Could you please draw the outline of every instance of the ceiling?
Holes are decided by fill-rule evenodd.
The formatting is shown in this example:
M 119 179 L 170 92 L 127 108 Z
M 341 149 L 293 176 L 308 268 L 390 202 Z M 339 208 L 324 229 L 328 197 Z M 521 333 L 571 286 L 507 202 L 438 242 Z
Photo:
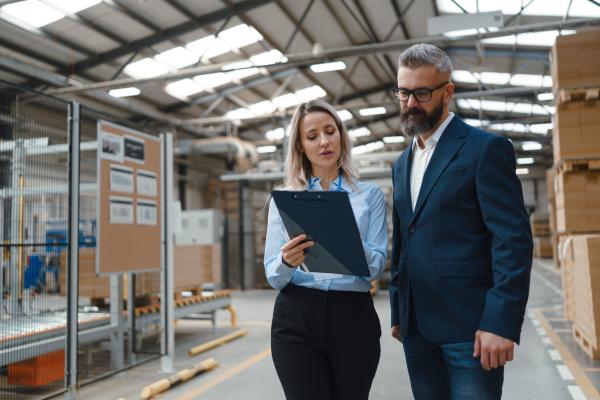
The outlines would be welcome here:
M 30 0 L 0 2 L 0 78 L 63 97 L 80 99 L 83 103 L 146 124 L 177 132 L 178 138 L 236 135 L 259 145 L 275 145 L 280 150 L 284 126 L 297 102 L 313 98 L 323 98 L 339 108 L 355 138 L 357 152 L 401 150 L 406 143 L 384 143 L 382 139 L 400 135 L 397 103 L 390 92 L 395 83 L 397 60 L 402 50 L 417 42 L 430 42 L 444 48 L 452 58 L 457 93 L 449 108 L 470 123 L 513 139 L 518 158 L 533 158 L 536 165 L 547 167 L 552 164 L 551 130 L 552 99 L 542 95 L 551 91 L 549 51 L 557 34 L 569 34 L 579 30 L 598 29 L 600 2 L 593 0 L 504 0 L 501 4 L 505 30 L 492 29 L 445 33 L 444 37 L 428 36 L 428 18 L 444 15 L 497 11 L 497 1 L 477 0 L 127 0 Z M 342 60 L 345 69 L 316 73 L 310 65 Z M 530 142 L 539 142 L 543 148 L 531 151 Z M 582 18 L 597 18 L 596 22 L 578 22 Z M 567 24 L 558 31 L 558 23 Z

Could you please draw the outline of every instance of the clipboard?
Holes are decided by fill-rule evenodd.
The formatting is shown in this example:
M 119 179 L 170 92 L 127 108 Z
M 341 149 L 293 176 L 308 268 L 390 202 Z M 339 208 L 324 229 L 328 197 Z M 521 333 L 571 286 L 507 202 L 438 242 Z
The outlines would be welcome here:
M 271 193 L 290 238 L 306 233 L 308 241 L 314 241 L 315 245 L 305 250 L 305 264 L 311 272 L 318 272 L 360 276 L 371 276 L 362 245 L 358 228 L 347 192 L 297 191 L 272 191 Z

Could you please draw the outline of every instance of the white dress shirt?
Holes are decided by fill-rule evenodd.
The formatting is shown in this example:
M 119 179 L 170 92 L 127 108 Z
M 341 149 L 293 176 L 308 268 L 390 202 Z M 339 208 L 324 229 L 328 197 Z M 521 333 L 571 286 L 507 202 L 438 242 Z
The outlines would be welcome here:
M 425 173 L 437 144 L 442 134 L 454 116 L 454 112 L 450 112 L 448 117 L 446 119 L 438 128 L 425 142 L 425 148 L 421 149 L 417 142 L 417 137 L 414 138 L 412 144 L 412 155 L 411 178 L 410 184 L 412 205 L 412 210 L 414 212 Z

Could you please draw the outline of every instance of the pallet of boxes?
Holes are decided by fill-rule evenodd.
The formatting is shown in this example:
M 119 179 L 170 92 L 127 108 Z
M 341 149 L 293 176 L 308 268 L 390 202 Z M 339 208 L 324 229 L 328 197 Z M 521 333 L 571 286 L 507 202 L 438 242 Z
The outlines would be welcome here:
M 534 244 L 534 257 L 539 258 L 552 258 L 552 246 L 549 216 L 548 214 L 535 213 L 530 216 L 530 220 Z
M 556 230 L 553 235 L 558 241 L 557 249 L 563 276 L 563 287 L 566 318 L 572 321 L 574 338 L 592 358 L 600 358 L 600 102 L 599 98 L 600 78 L 600 30 L 571 35 L 559 36 L 552 50 L 551 66 L 556 107 L 553 132 L 554 164 L 553 168 L 556 174 L 554 180 L 556 220 Z

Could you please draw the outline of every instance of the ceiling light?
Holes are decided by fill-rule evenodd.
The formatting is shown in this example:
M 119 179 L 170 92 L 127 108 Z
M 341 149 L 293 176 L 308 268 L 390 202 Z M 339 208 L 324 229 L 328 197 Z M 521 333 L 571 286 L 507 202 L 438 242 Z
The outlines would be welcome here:
M 362 127 L 348 131 L 349 136 L 353 138 L 365 136 L 369 136 L 371 133 L 371 132 L 368 128 L 364 127 Z
M 457 99 L 457 105 L 461 108 L 477 110 L 482 109 L 488 111 L 508 112 L 545 115 L 553 114 L 555 110 L 555 107 L 544 105 L 524 103 L 517 103 L 496 101 L 484 100 L 482 101 L 474 99 Z
M 539 101 L 547 101 L 555 99 L 553 93 L 541 93 L 537 95 Z
M 165 66 L 154 60 L 150 58 L 146 58 L 139 61 L 130 64 L 125 67 L 124 72 L 133 78 L 137 79 L 150 78 L 158 76 L 169 72 L 169 69 Z
M 522 150 L 527 151 L 538 150 L 542 149 L 542 144 L 537 142 L 523 142 L 521 145 Z
M 254 56 L 250 57 L 250 61 L 255 65 L 269 65 L 281 62 L 286 62 L 289 60 L 279 51 L 274 49 L 267 52 L 261 53 Z
M 51 3 L 71 13 L 76 13 L 88 8 L 89 8 L 102 2 L 102 0 L 51 0 Z
M 328 94 L 320 86 L 316 85 L 311 87 L 310 87 L 296 91 L 295 94 L 304 102 L 314 100 L 325 96 Z
M 162 61 L 166 62 L 176 68 L 179 69 L 195 64 L 200 58 L 184 48 L 180 46 L 164 52 L 159 54 L 155 58 L 161 59 Z
M 123 97 L 136 96 L 140 94 L 141 93 L 140 89 L 139 89 L 135 87 L 128 87 L 130 88 L 125 88 L 113 89 L 109 91 L 109 95 L 113 97 Z
M 403 136 L 391 136 L 387 137 L 384 137 L 383 139 L 384 143 L 401 143 L 405 142 L 405 137 Z
M 245 108 L 241 108 L 227 112 L 226 116 L 232 119 L 242 119 L 251 118 L 255 116 L 256 115 L 249 110 Z
M 257 152 L 260 153 L 272 153 L 276 151 L 277 149 L 277 147 L 273 145 L 268 145 L 270 146 L 261 146 L 257 147 Z
M 519 175 L 527 175 L 529 173 L 529 169 L 527 168 L 517 168 L 516 170 L 516 174 Z
M 0 8 L 3 12 L 13 17 L 34 27 L 39 28 L 61 19 L 66 15 L 49 6 L 36 0 L 28 0 L 6 5 Z
M 257 42 L 263 39 L 262 35 L 252 27 L 245 24 L 242 24 L 237 26 L 224 30 L 219 34 L 219 38 L 233 48 L 240 48 Z
M 352 148 L 351 152 L 354 155 L 362 154 L 374 151 L 380 149 L 384 147 L 384 143 L 381 141 L 376 141 L 378 142 L 374 142 Z
M 202 75 L 194 76 L 193 80 L 198 83 L 206 89 L 213 88 L 226 84 L 231 82 L 231 78 L 224 73 L 218 72 L 219 73 L 214 73 Z
M 263 115 L 269 113 L 271 113 L 277 110 L 277 106 L 271 102 L 267 100 L 260 102 L 249 106 L 249 108 L 254 114 L 259 115 Z
M 227 71 L 233 69 L 240 68 L 244 68 L 226 73 L 233 79 L 237 79 L 239 80 L 247 77 L 253 75 L 257 74 L 260 72 L 259 68 L 251 68 L 253 64 L 249 61 L 242 61 L 240 62 L 234 63 L 226 65 L 222 68 L 223 71 Z
M 292 93 L 287 94 L 276 97 L 272 100 L 272 103 L 276 105 L 277 107 L 286 108 L 300 104 L 302 101 L 296 94 Z
M 344 109 L 343 110 L 339 110 L 337 111 L 338 115 L 341 120 L 341 121 L 345 121 L 349 120 L 353 118 L 353 116 L 348 110 Z
M 190 79 L 183 79 L 166 85 L 166 91 L 172 94 L 177 97 L 187 97 L 194 94 L 201 92 L 204 90 L 199 84 Z
M 208 59 L 230 52 L 230 47 L 218 38 L 215 39 L 215 35 L 211 35 L 189 43 L 185 47 L 190 51 L 198 56 L 202 56 L 203 59 Z
M 283 139 L 285 136 L 285 131 L 283 127 L 281 127 L 273 130 L 271 130 L 265 133 L 265 137 L 269 140 L 271 141 L 275 141 Z
M 313 72 L 318 73 L 332 71 L 343 70 L 347 68 L 346 64 L 342 61 L 335 61 L 337 62 L 324 63 L 311 65 L 310 68 Z
M 375 107 L 371 108 L 361 109 L 359 111 L 360 115 L 364 116 L 368 116 L 384 114 L 386 113 L 386 108 L 384 107 Z
M 534 133 L 535 134 L 545 135 L 549 132 L 547 131 L 554 128 L 552 123 L 547 123 L 545 124 L 535 124 L 530 126 L 530 132 Z
M 528 157 L 530 158 L 520 158 L 516 160 L 519 165 L 533 164 L 534 162 L 534 158 Z

